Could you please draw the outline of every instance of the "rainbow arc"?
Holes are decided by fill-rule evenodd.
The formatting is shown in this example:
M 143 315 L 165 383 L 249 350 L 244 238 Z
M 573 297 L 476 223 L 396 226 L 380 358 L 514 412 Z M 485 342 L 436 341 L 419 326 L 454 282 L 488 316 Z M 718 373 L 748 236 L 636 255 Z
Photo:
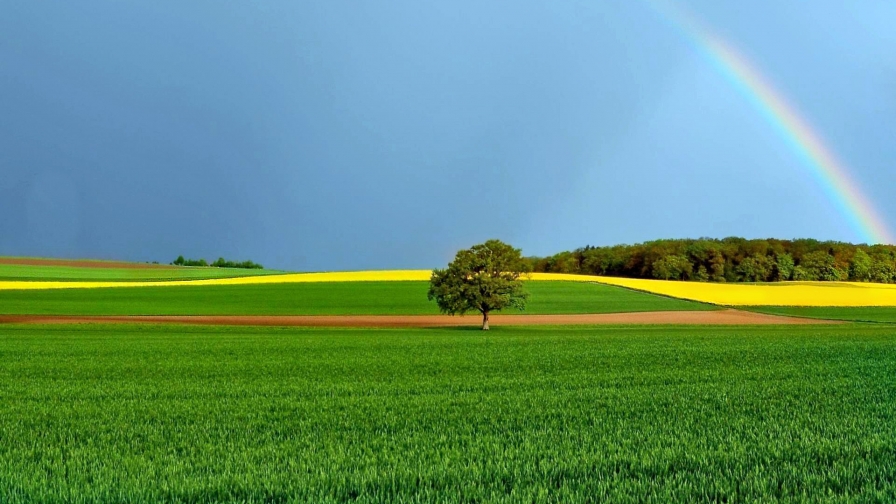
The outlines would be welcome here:
M 893 235 L 886 223 L 871 201 L 864 193 L 851 175 L 850 170 L 826 144 L 809 123 L 786 98 L 759 70 L 730 43 L 709 29 L 693 15 L 670 3 L 657 0 L 644 0 L 649 5 L 679 31 L 690 44 L 746 98 L 780 135 L 803 162 L 828 197 L 862 240 L 868 243 L 894 243 Z

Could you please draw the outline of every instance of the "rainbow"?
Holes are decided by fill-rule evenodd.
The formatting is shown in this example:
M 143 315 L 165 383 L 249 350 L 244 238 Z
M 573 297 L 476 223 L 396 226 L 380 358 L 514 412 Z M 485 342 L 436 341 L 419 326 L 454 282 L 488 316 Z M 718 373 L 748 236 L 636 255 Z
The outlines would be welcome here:
M 868 243 L 894 243 L 893 235 L 883 219 L 850 175 L 849 170 L 825 144 L 819 135 L 786 99 L 749 61 L 724 39 L 708 29 L 693 16 L 669 3 L 658 0 L 644 0 L 650 7 L 664 18 L 674 27 L 723 75 L 733 84 L 771 124 L 808 168 L 825 193 L 861 239 Z

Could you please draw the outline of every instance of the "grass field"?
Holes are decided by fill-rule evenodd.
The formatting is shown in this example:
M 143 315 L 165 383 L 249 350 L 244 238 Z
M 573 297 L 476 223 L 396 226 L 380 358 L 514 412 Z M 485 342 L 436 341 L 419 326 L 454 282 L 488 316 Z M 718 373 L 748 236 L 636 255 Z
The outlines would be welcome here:
M 0 291 L 0 314 L 103 315 L 362 315 L 375 314 L 438 314 L 436 304 L 427 300 L 428 282 L 405 281 L 401 282 L 352 282 L 267 284 L 232 286 L 139 287 L 126 288 Z M 525 313 L 539 314 L 599 313 L 680 310 L 712 310 L 713 306 L 694 302 L 672 299 L 610 286 L 586 283 L 542 282 L 527 282 L 526 288 L 532 294 Z
M 282 272 L 275 270 L 228 268 L 198 267 L 144 268 L 88 267 L 45 265 L 0 264 L 0 281 L 62 281 L 66 282 L 101 281 L 123 282 L 128 281 L 160 281 L 187 280 L 281 274 Z
M 834 320 L 838 320 L 864 322 L 896 323 L 896 308 L 890 307 L 758 307 L 750 309 L 762 313 Z
M 896 340 L 888 326 L 852 325 L 831 327 L 711 328 L 704 327 L 496 328 L 488 334 L 473 330 L 328 330 L 126 326 L 7 326 L 0 328 L 0 502 L 60 502 L 746 502 L 750 501 L 893 502 L 896 496 Z

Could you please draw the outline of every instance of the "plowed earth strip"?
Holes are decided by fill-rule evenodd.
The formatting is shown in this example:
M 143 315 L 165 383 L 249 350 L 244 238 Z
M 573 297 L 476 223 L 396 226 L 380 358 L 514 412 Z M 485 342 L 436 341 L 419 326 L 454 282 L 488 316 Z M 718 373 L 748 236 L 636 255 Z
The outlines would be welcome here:
M 481 318 L 477 316 L 456 317 L 440 315 L 363 315 L 341 316 L 260 316 L 238 315 L 216 316 L 67 316 L 45 315 L 0 315 L 0 324 L 64 324 L 97 323 L 129 324 L 136 323 L 246 326 L 345 327 L 388 328 L 412 328 L 480 325 Z M 601 314 L 547 315 L 490 315 L 490 324 L 506 326 L 551 325 L 656 325 L 661 324 L 684 325 L 757 325 L 834 324 L 842 322 L 771 315 L 728 309 L 717 311 L 671 311 Z

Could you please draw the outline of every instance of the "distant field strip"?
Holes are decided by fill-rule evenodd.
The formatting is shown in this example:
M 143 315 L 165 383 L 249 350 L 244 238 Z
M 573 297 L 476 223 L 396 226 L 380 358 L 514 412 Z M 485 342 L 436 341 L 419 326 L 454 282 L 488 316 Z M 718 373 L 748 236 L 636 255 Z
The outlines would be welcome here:
M 429 281 L 431 270 L 385 270 L 377 271 L 275 274 L 274 275 L 188 280 L 153 281 L 0 281 L 0 290 L 35 290 L 58 289 L 81 289 L 127 287 L 153 287 L 198 286 L 248 285 L 267 284 L 355 282 L 380 281 Z
M 92 288 L 134 287 L 211 286 L 304 283 L 378 282 L 411 281 L 429 281 L 432 270 L 383 270 L 376 271 L 301 273 L 276 274 L 261 276 L 251 276 L 227 278 L 211 278 L 190 280 L 144 281 L 24 281 L 17 280 L 0 281 L 0 290 L 85 289 Z M 541 273 L 532 275 L 532 280 L 568 280 L 564 277 L 572 277 L 576 281 L 593 281 L 592 277 Z
M 125 266 L 120 266 L 114 263 L 110 266 L 105 267 L 66 265 L 60 265 L 50 262 L 46 264 L 10 264 L 0 261 L 0 283 L 39 282 L 43 285 L 50 282 L 62 282 L 76 286 L 80 283 L 113 282 L 119 284 L 123 282 L 138 282 L 142 284 L 146 282 L 171 281 L 178 281 L 266 275 L 282 275 L 283 271 L 270 270 L 208 267 L 188 267 L 145 265 L 137 264 Z
M 867 283 L 827 282 L 790 282 L 773 284 L 707 283 L 635 279 L 566 274 L 534 273 L 528 278 L 533 281 L 561 281 L 598 283 L 628 288 L 665 296 L 726 306 L 882 307 L 896 306 L 896 285 Z M 263 276 L 185 280 L 155 281 L 0 281 L 0 290 L 86 289 L 120 287 L 223 286 L 270 284 L 363 282 L 428 281 L 431 270 L 387 270 L 377 271 L 276 274 Z

